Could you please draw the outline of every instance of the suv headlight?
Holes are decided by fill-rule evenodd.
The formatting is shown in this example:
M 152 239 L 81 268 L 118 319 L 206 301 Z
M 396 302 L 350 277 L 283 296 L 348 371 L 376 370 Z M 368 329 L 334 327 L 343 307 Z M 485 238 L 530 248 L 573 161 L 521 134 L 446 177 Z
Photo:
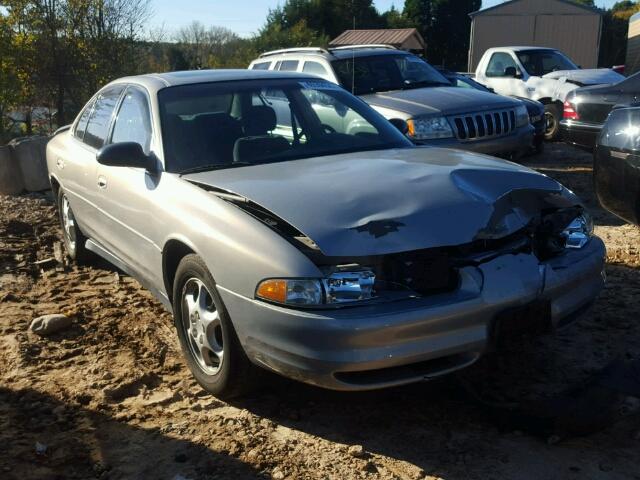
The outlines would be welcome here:
M 516 125 L 517 127 L 521 127 L 525 126 L 530 123 L 529 114 L 528 116 L 528 111 L 525 105 L 521 105 L 516 108 L 515 112 L 516 118 Z
M 591 216 L 586 212 L 584 212 L 574 219 L 563 231 L 561 235 L 565 240 L 565 248 L 572 249 L 580 249 L 587 243 L 593 234 L 593 222 Z
M 325 278 L 309 279 L 298 279 L 294 278 L 280 279 L 266 279 L 257 286 L 256 297 L 260 299 L 291 306 L 318 306 L 363 301 L 374 297 L 375 274 L 370 270 L 364 269 L 352 271 L 341 269 L 330 272 Z
M 408 135 L 413 139 L 418 140 L 422 140 L 444 138 L 449 138 L 454 136 L 453 131 L 447 119 L 443 116 L 436 117 L 420 117 L 407 120 L 408 130 Z

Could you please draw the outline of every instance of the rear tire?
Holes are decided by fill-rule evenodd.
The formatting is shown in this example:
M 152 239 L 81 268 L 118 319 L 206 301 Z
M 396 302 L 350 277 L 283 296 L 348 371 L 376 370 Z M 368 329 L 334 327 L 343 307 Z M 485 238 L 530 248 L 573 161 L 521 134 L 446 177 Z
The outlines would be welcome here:
M 545 135 L 545 140 L 549 141 L 553 141 L 558 137 L 560 126 L 560 121 L 562 118 L 562 111 L 558 105 L 553 103 L 544 105 L 544 113 L 546 122 Z
M 221 298 L 217 291 L 214 280 L 202 259 L 194 254 L 189 254 L 181 260 L 177 269 L 173 289 L 173 302 L 174 320 L 184 357 L 194 377 L 204 390 L 220 398 L 227 399 L 245 394 L 256 387 L 259 383 L 261 372 L 247 357 L 240 343 Z
M 85 246 L 86 238 L 78 226 L 74 215 L 70 205 L 65 191 L 59 187 L 57 198 L 58 215 L 63 235 L 63 239 L 66 252 L 69 258 L 77 263 L 83 263 L 87 258 L 89 253 Z

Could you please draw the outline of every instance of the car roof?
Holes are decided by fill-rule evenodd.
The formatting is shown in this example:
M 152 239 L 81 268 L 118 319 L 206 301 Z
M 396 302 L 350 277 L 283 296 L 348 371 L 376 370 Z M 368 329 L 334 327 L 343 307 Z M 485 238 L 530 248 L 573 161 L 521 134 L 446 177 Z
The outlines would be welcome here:
M 115 80 L 109 85 L 121 83 L 131 83 L 143 86 L 151 92 L 156 92 L 164 88 L 180 85 L 203 83 L 236 81 L 247 80 L 282 79 L 301 79 L 306 78 L 317 79 L 317 77 L 306 74 L 291 72 L 281 72 L 261 70 L 229 69 L 209 69 L 205 70 L 180 71 L 161 73 L 154 73 L 125 77 Z
M 276 51 L 271 54 L 264 54 L 252 61 L 256 63 L 269 62 L 275 60 L 286 58 L 322 57 L 328 60 L 358 58 L 363 57 L 389 55 L 408 55 L 412 53 L 403 50 L 388 48 L 379 48 L 381 47 L 364 48 L 360 46 L 354 46 L 354 48 L 342 47 L 339 49 L 329 49 L 328 51 L 316 50 L 308 50 L 310 51 L 292 49 L 291 51 Z
M 512 50 L 516 51 L 529 50 L 545 50 L 554 51 L 558 49 L 548 47 L 534 46 L 504 46 L 502 47 L 495 47 L 488 50 Z
M 342 48 L 339 50 L 333 50 L 330 52 L 333 57 L 337 59 L 345 59 L 373 56 L 381 56 L 396 55 L 401 54 L 408 55 L 411 53 L 402 50 L 392 49 L 372 48 L 368 49 L 364 48 L 355 48 L 351 49 L 347 48 Z

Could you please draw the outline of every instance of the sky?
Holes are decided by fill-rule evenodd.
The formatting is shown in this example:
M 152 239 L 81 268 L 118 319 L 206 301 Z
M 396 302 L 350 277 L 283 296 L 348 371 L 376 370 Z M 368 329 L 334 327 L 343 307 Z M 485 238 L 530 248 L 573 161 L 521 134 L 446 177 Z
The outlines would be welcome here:
M 273 0 L 177 0 L 152 0 L 151 4 L 154 14 L 151 20 L 152 27 L 156 28 L 163 26 L 165 31 L 169 35 L 181 27 L 197 20 L 206 25 L 212 25 L 223 26 L 232 30 L 243 37 L 251 36 L 263 25 L 269 9 L 277 7 L 283 1 Z M 386 11 L 393 5 L 398 9 L 402 9 L 405 0 L 375 0 L 375 5 L 379 11 Z M 611 7 L 616 0 L 596 0 L 596 5 L 605 8 Z M 504 0 L 483 0 L 483 9 L 500 3 Z

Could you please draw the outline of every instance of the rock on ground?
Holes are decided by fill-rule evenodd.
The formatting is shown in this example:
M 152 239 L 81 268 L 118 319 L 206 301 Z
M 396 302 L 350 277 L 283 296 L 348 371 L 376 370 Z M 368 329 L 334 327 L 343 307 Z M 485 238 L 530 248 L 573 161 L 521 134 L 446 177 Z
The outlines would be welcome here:
M 33 320 L 29 328 L 31 332 L 41 336 L 47 336 L 69 328 L 73 321 L 65 315 L 61 314 L 51 314 L 38 317 Z

